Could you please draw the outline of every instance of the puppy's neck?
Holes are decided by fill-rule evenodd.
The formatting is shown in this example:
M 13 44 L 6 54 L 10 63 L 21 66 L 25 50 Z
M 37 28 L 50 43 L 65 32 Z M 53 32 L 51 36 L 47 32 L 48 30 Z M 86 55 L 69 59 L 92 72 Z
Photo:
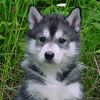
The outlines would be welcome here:
M 53 64 L 45 63 L 41 66 L 40 70 L 41 68 L 41 70 L 44 74 L 48 80 L 52 81 L 56 80 L 56 77 L 57 73 L 61 68 L 62 67 L 56 64 Z

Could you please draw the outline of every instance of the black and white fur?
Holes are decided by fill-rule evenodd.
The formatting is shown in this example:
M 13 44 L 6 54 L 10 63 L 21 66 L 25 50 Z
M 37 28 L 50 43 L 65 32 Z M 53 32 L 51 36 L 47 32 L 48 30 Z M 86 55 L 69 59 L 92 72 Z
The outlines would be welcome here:
M 70 14 L 66 17 L 56 14 L 51 14 L 43 16 L 42 16 L 34 6 L 30 6 L 29 8 L 28 17 L 29 27 L 29 31 L 27 35 L 27 41 L 26 48 L 25 59 L 22 64 L 23 67 L 25 72 L 25 78 L 24 78 L 22 86 L 20 90 L 13 98 L 13 100 L 84 100 L 80 82 L 79 83 L 80 76 L 80 72 L 82 68 L 82 65 L 78 63 L 78 59 L 80 54 L 80 43 L 79 32 L 81 24 L 81 12 L 80 8 L 76 8 L 72 10 Z

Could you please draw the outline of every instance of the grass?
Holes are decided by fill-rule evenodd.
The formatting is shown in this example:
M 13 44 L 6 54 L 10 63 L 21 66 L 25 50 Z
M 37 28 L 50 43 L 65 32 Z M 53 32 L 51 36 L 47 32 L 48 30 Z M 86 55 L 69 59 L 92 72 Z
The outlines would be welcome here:
M 28 7 L 30 4 L 34 4 L 43 14 L 52 13 L 57 13 L 67 15 L 69 11 L 73 8 L 79 5 L 82 9 L 82 26 L 80 34 L 81 35 L 82 43 L 82 47 L 81 62 L 83 62 L 86 66 L 83 71 L 81 75 L 82 76 L 81 81 L 84 87 L 83 88 L 84 93 L 85 91 L 86 100 L 100 100 L 100 2 L 95 0 L 66 0 L 66 7 L 64 8 L 56 7 L 56 4 L 61 2 L 61 0 L 54 0 L 56 1 L 50 0 L 1 0 L 0 3 L 0 100 L 10 100 L 12 96 L 20 86 L 19 83 L 21 83 L 23 75 L 23 71 L 20 67 L 20 63 L 23 59 L 24 49 L 24 43 L 25 39 L 24 36 L 27 31 L 27 13 Z

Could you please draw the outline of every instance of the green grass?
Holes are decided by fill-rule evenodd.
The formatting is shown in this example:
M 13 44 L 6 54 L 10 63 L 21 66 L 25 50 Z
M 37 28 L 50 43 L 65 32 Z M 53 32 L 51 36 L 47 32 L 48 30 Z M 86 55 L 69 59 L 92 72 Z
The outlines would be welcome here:
M 82 76 L 81 81 L 84 87 L 83 88 L 84 93 L 85 91 L 86 100 L 100 100 L 100 2 L 95 0 L 66 0 L 66 4 L 67 4 L 65 8 L 56 7 L 56 4 L 61 2 L 61 0 L 13 0 L 1 0 L 0 3 L 0 100 L 10 100 L 12 96 L 20 86 L 19 83 L 21 83 L 23 75 L 23 71 L 20 67 L 20 63 L 23 59 L 24 49 L 24 43 L 25 39 L 24 36 L 27 31 L 27 13 L 28 7 L 30 4 L 34 4 L 43 14 L 52 13 L 57 13 L 67 15 L 69 11 L 73 8 L 79 5 L 82 9 L 82 26 L 80 34 L 81 35 L 82 43 L 82 47 L 81 62 L 82 62 L 88 67 L 85 67 L 81 75 Z

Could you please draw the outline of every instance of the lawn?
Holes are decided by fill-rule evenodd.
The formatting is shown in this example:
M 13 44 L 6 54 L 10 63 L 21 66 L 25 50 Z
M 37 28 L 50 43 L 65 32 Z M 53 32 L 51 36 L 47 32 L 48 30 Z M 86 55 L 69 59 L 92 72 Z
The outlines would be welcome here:
M 58 7 L 55 5 L 62 2 L 62 0 L 0 0 L 0 100 L 10 100 L 12 96 L 20 86 L 21 81 L 22 83 L 22 78 L 24 73 L 20 66 L 20 64 L 24 57 L 24 52 L 25 46 L 24 48 L 25 39 L 25 35 L 27 32 L 28 27 L 27 20 L 27 13 L 29 5 L 32 4 L 36 6 L 41 12 L 42 14 L 55 13 L 62 14 L 66 16 L 68 15 L 69 11 L 70 11 L 75 7 L 79 6 L 82 10 L 82 25 L 80 34 L 82 42 L 81 41 L 82 47 L 82 51 L 80 60 L 85 66 L 81 74 L 81 82 L 83 85 L 83 91 L 85 92 L 86 100 L 100 100 L 100 1 L 98 0 L 65 0 L 66 6 L 67 7 Z

